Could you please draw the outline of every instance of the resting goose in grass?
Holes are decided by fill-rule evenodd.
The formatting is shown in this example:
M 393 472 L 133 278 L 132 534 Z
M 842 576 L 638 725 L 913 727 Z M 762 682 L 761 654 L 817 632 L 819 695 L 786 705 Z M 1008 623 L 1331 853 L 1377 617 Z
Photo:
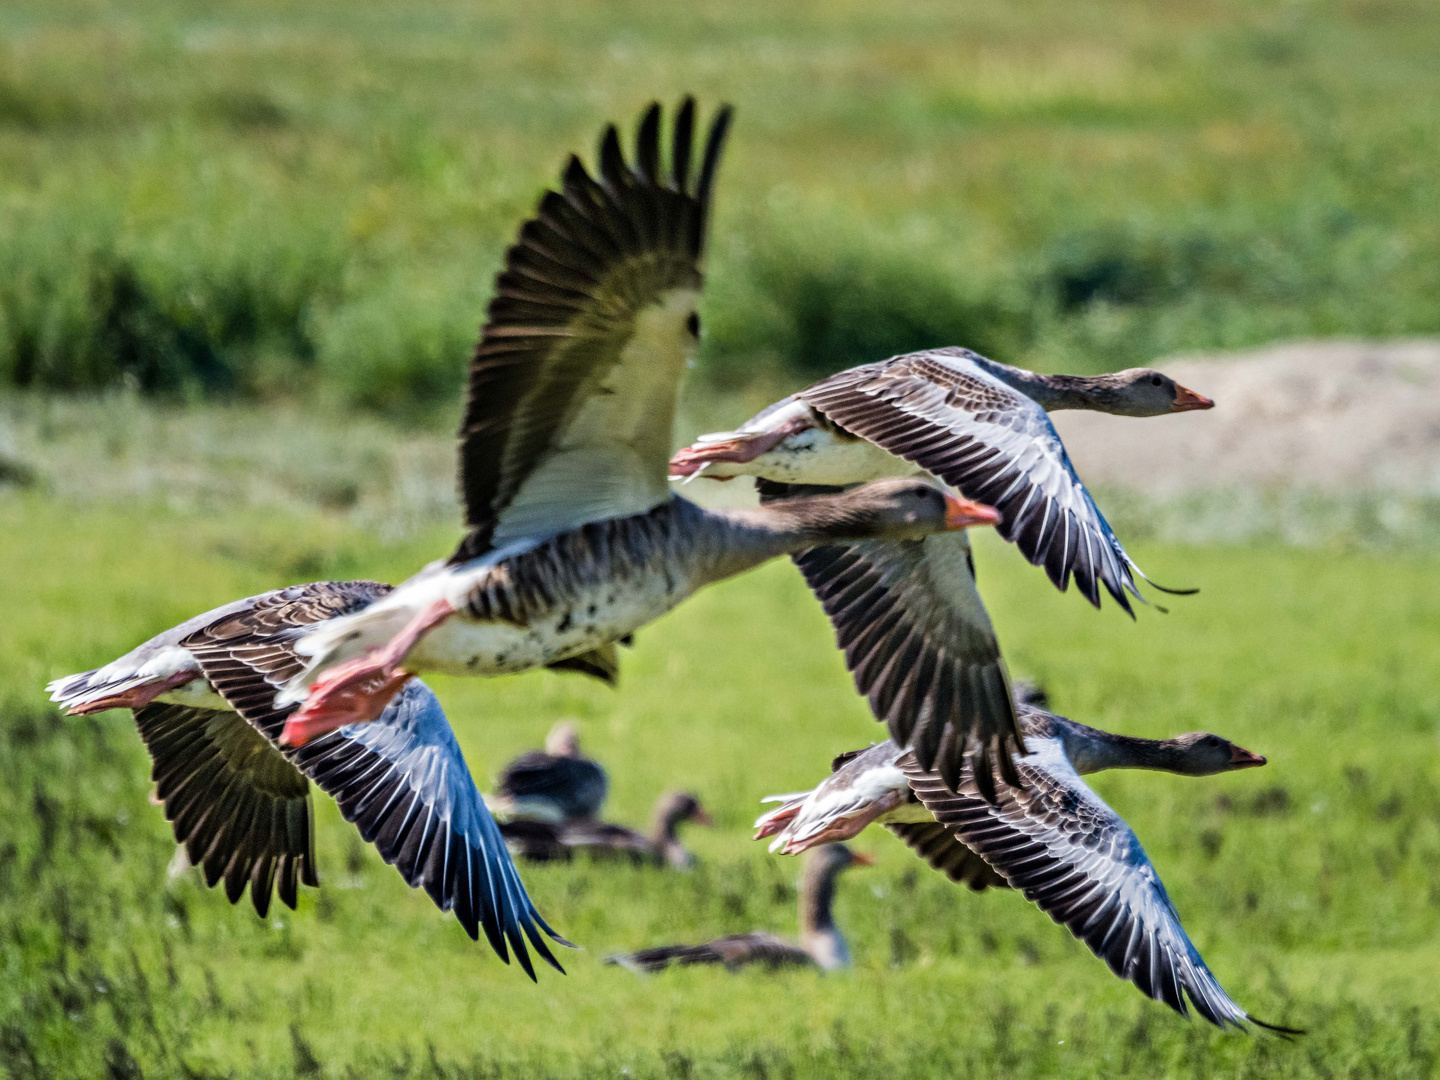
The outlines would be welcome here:
M 608 792 L 608 775 L 598 763 L 581 755 L 577 728 L 572 722 L 561 722 L 554 727 L 547 737 L 544 751 L 527 752 L 510 762 L 500 774 L 495 796 L 488 800 L 493 810 L 512 817 L 556 823 L 595 819 Z
M 298 748 L 280 748 L 277 738 L 292 708 L 274 708 L 275 689 L 299 666 L 284 642 L 309 624 L 362 608 L 389 592 L 391 587 L 365 580 L 292 586 L 223 606 L 166 631 L 104 667 L 51 682 L 50 695 L 71 716 L 130 707 L 153 762 L 152 779 L 177 841 L 212 888 L 223 878 L 229 902 L 237 903 L 248 883 L 255 912 L 265 917 L 274 888 L 285 905 L 295 908 L 299 883 L 317 886 L 310 780 L 334 797 L 342 813 L 412 887 L 424 888 L 441 910 L 452 910 L 473 940 L 482 927 L 497 955 L 509 962 L 506 939 L 526 973 L 535 978 L 525 938 L 545 961 L 560 969 L 539 931 L 563 942 L 537 913 L 475 784 L 438 699 L 420 680 L 407 681 L 372 724 L 341 728 Z
M 771 969 L 795 966 L 809 966 L 828 971 L 850 966 L 850 958 L 845 939 L 835 924 L 832 909 L 836 881 L 841 872 L 854 865 L 871 865 L 873 860 L 840 844 L 825 845 L 808 854 L 799 891 L 800 940 L 797 946 L 765 931 L 723 937 L 701 945 L 662 946 L 607 958 L 605 962 L 652 974 L 673 965 L 722 964 L 732 971 L 756 964 Z
M 627 163 L 613 126 L 601 138 L 598 179 L 572 157 L 559 191 L 548 192 L 508 253 L 472 364 L 461 435 L 460 478 L 469 531 L 456 551 L 356 614 L 334 617 L 285 643 L 301 665 L 281 688 L 277 704 L 304 703 L 286 724 L 281 742 L 295 747 L 336 727 L 373 718 L 408 677 L 426 671 L 485 676 L 559 665 L 605 676 L 615 671 L 614 645 L 700 588 L 776 557 L 824 544 L 869 539 L 902 540 L 999 520 L 995 510 L 955 498 L 919 479 L 883 480 L 847 492 L 750 510 L 709 511 L 672 494 L 667 479 L 677 386 L 697 341 L 702 257 L 712 191 L 730 112 L 722 108 L 709 128 L 697 173 L 692 167 L 695 108 L 688 99 L 679 110 L 670 136 L 670 167 L 662 169 L 660 108 L 652 105 L 640 122 L 633 162 Z M 946 752 L 959 757 L 973 738 L 986 746 L 1015 746 L 1013 715 L 974 694 L 951 716 Z
M 573 820 L 558 822 L 522 818 L 500 823 L 500 830 L 514 855 L 532 861 L 569 861 L 577 851 L 598 856 L 626 856 L 636 862 L 681 869 L 689 869 L 694 859 L 679 840 L 678 827 L 689 822 L 709 827 L 713 821 L 696 796 L 687 792 L 672 792 L 661 796 L 656 805 L 652 828 L 648 835 L 619 825 L 591 820 Z
M 889 476 L 929 473 L 970 498 L 995 506 L 1003 516 L 997 530 L 1065 591 L 1073 572 L 1079 590 L 1098 608 L 1102 585 L 1127 612 L 1132 611 L 1126 591 L 1140 598 L 1131 572 L 1144 576 L 1124 550 L 1077 475 L 1046 412 L 1062 409 L 1081 409 L 1140 417 L 1211 408 L 1214 402 L 1147 368 L 1096 376 L 1044 375 L 998 363 L 958 346 L 913 353 L 839 372 L 765 409 L 736 430 L 703 436 L 671 459 L 671 477 L 726 479 L 743 474 L 787 484 L 843 486 Z
M 771 798 L 782 805 L 758 818 L 756 838 L 773 837 L 770 849 L 791 854 L 853 837 L 872 822 L 882 823 L 935 868 L 973 889 L 1015 887 L 1147 995 L 1188 1016 L 1186 997 L 1201 1017 L 1222 1028 L 1255 1024 L 1288 1034 L 1295 1032 L 1253 1019 L 1226 995 L 1188 938 L 1154 868 L 1129 826 L 1085 784 L 1080 775 L 1112 768 L 1138 768 L 1201 776 L 1264 765 L 1266 759 L 1215 735 L 1199 732 L 1160 741 L 1115 735 L 1022 704 L 1018 712 L 1029 753 L 1017 762 L 1024 788 L 1002 787 L 995 802 L 985 801 L 967 774 L 956 793 L 937 775 L 920 769 L 912 754 L 889 741 L 835 759 L 833 774 L 812 791 Z

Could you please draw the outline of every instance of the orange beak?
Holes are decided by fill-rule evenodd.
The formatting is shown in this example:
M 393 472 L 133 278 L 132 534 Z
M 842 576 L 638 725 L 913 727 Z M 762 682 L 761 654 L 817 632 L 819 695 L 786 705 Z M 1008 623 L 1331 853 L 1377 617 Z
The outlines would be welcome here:
M 946 530 L 955 531 L 974 526 L 992 526 L 1001 522 L 1002 516 L 998 510 L 987 505 L 947 495 L 946 500 L 947 507 L 945 517 Z
M 713 819 L 709 813 L 702 807 L 698 807 L 690 819 L 695 824 L 707 827 L 712 827 L 714 823 Z
M 1237 745 L 1232 745 L 1232 750 L 1230 762 L 1232 768 L 1237 769 L 1264 766 L 1268 760 L 1263 756 L 1247 750 Z
M 1206 410 L 1214 407 L 1214 401 L 1202 395 L 1196 393 L 1176 383 L 1176 395 L 1171 407 L 1172 412 L 1200 410 Z
M 876 859 L 871 855 L 851 850 L 852 864 L 862 866 L 874 866 Z

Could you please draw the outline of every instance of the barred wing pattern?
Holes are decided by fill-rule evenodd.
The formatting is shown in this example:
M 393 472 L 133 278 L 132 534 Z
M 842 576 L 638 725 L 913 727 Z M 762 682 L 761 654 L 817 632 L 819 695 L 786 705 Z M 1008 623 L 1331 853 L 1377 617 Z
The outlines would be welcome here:
M 207 886 L 213 887 L 223 878 L 228 901 L 237 903 L 248 882 L 252 904 L 261 919 L 267 915 L 273 888 L 288 907 L 296 908 L 299 883 L 316 886 L 312 812 L 307 778 L 235 712 L 166 704 L 152 704 L 134 711 L 139 731 L 153 760 L 152 778 L 177 842 L 185 847 L 190 863 L 202 869 Z
M 295 750 L 296 763 L 335 799 L 342 813 L 412 887 L 423 888 L 442 911 L 451 910 L 473 940 L 482 926 L 495 953 L 508 963 L 506 940 L 526 975 L 536 978 L 525 939 L 548 964 L 563 971 L 539 931 L 563 942 L 538 913 L 527 894 L 497 826 L 482 799 L 437 698 L 421 681 L 411 678 L 377 721 L 344 727 Z
M 1018 785 L 1011 758 L 1025 752 L 1005 668 L 993 627 L 976 590 L 969 541 L 962 531 L 907 542 L 871 541 L 809 549 L 793 559 L 828 615 L 859 692 L 867 697 L 876 718 L 887 724 L 895 744 L 913 747 L 924 768 L 937 768 L 946 781 L 957 786 L 967 753 L 975 753 L 982 792 L 993 794 L 992 772 Z M 761 481 L 756 484 L 764 501 L 833 489 Z
M 943 825 L 935 822 L 888 822 L 883 826 L 900 839 L 934 869 L 946 875 L 953 883 L 965 885 L 976 892 L 990 887 L 1008 888 L 1009 884 L 978 855 L 963 844 Z
M 1098 608 L 1101 584 L 1124 610 L 1134 615 L 1126 591 L 1140 599 L 1131 570 L 1138 570 L 1078 477 L 1049 418 L 1040 405 L 969 361 L 969 350 L 954 348 L 911 354 L 841 372 L 802 391 L 799 397 L 839 426 L 928 471 L 970 498 L 996 507 L 1004 516 L 996 529 L 1033 563 L 1044 566 L 1053 583 L 1064 592 L 1072 574 L 1080 591 Z
M 633 163 L 627 163 L 614 126 L 607 128 L 600 143 L 598 178 L 572 156 L 559 191 L 548 191 L 508 252 L 470 369 L 467 402 L 461 429 L 460 481 L 471 533 L 451 559 L 458 564 L 511 541 L 558 533 L 591 521 L 646 512 L 669 498 L 667 475 L 677 387 L 698 338 L 698 300 L 711 192 L 731 113 L 723 107 L 711 123 L 697 177 L 692 171 L 695 103 L 687 98 L 679 107 L 671 133 L 668 175 L 661 167 L 661 107 L 652 104 L 640 121 Z
M 442 910 L 452 910 L 473 940 L 482 927 L 494 952 L 508 963 L 507 939 L 522 969 L 535 978 L 525 938 L 546 962 L 561 970 L 538 931 L 562 941 L 537 913 L 520 880 L 500 834 L 478 792 L 437 699 L 425 684 L 412 678 L 376 721 L 346 727 L 283 753 L 297 768 L 335 798 L 343 814 L 412 887 L 422 887 Z M 253 610 L 229 616 L 184 640 L 214 688 L 274 747 L 295 704 L 276 706 L 277 691 L 302 666 L 292 647 L 302 631 L 318 621 L 358 611 L 391 590 L 374 582 L 328 582 L 285 589 L 258 602 Z
M 1025 788 L 1001 790 L 998 805 L 985 802 L 968 780 L 957 794 L 947 789 L 943 780 L 911 759 L 901 759 L 913 791 L 930 812 L 966 846 L 978 854 L 1014 887 L 1084 942 L 1118 976 L 1133 983 L 1144 994 L 1187 1016 L 1189 1006 L 1217 1027 L 1243 1029 L 1248 1022 L 1289 1034 L 1251 1017 L 1225 993 L 1186 934 L 1154 868 L 1130 827 L 1084 783 L 1064 754 L 1059 738 L 1031 738 L 1032 753 L 1018 763 Z

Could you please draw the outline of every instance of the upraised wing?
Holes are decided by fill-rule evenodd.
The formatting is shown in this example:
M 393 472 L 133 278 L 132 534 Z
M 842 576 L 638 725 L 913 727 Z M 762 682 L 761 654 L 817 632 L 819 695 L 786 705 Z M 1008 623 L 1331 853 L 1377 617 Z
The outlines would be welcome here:
M 600 143 L 598 178 L 572 156 L 559 191 L 547 192 L 508 254 L 470 370 L 467 404 L 460 434 L 460 480 L 470 533 L 451 561 L 463 562 L 507 542 L 549 535 L 597 520 L 645 512 L 668 499 L 667 478 L 677 387 L 698 338 L 698 302 L 711 193 L 731 111 L 722 107 L 711 123 L 697 177 L 691 170 L 696 106 L 688 97 L 680 106 L 671 132 L 669 169 L 661 168 L 661 111 L 653 104 L 641 118 L 633 163 L 626 162 L 615 127 L 608 127 Z
M 1243 1028 L 1247 1022 L 1272 1027 L 1251 1017 L 1225 993 L 1187 936 L 1155 870 L 1129 826 L 1085 784 L 1064 755 L 1058 739 L 1031 738 L 1032 753 L 1017 764 L 1026 784 L 1022 790 L 1002 788 L 997 805 L 985 802 L 968 779 L 958 794 L 948 790 L 943 780 L 908 758 L 901 760 L 916 796 L 960 842 L 978 854 L 1011 884 L 1105 960 L 1115 974 L 1133 983 L 1145 994 L 1188 1016 L 1187 1000 L 1202 1017 L 1219 1027 Z
M 996 531 L 1016 545 L 1031 563 L 1044 566 L 1053 583 L 1064 592 L 1073 573 L 1078 589 L 1098 608 L 1101 585 L 1133 616 L 1127 591 L 1140 598 L 1131 570 L 1139 572 L 1079 479 L 1047 414 L 1040 405 L 971 362 L 968 349 L 948 348 L 906 355 L 837 373 L 796 395 L 841 427 L 932 473 L 970 498 L 996 507 L 1004 516 Z

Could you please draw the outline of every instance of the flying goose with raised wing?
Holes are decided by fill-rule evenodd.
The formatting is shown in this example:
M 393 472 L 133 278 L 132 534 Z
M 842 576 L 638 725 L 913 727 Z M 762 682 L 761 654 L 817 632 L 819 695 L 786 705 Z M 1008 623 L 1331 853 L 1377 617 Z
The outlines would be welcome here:
M 1003 516 L 997 531 L 1011 541 L 1063 591 L 1073 575 L 1079 590 L 1098 608 L 1102 585 L 1126 611 L 1132 611 L 1127 592 L 1139 598 L 1133 574 L 1144 576 L 1122 546 L 1077 475 L 1047 411 L 1080 409 L 1141 417 L 1212 408 L 1213 402 L 1149 368 L 1095 376 L 1045 375 L 998 363 L 964 348 L 952 347 L 907 354 L 836 373 L 767 408 L 735 430 L 705 435 L 672 458 L 671 477 L 726 479 L 744 474 L 783 483 L 842 486 L 888 476 L 929 473 L 970 498 L 995 506 Z
M 1018 708 L 1029 753 L 1016 762 L 1024 787 L 1002 786 L 995 800 L 986 800 L 967 774 L 955 792 L 938 774 L 920 769 L 912 753 L 889 741 L 835 758 L 832 775 L 811 791 L 770 798 L 781 805 L 758 818 L 756 838 L 771 837 L 771 850 L 792 854 L 853 837 L 871 823 L 882 823 L 936 869 L 974 890 L 1014 887 L 1079 938 L 1118 975 L 1184 1016 L 1190 1007 L 1215 1026 L 1241 1028 L 1250 1023 L 1293 1035 L 1250 1016 L 1225 993 L 1185 932 L 1157 872 L 1130 827 L 1082 781 L 1081 775 L 1112 768 L 1138 768 L 1201 776 L 1264 765 L 1266 759 L 1211 733 L 1198 732 L 1160 741 L 1116 735 L 1023 704 Z
M 946 494 L 922 478 L 885 479 L 849 491 L 757 509 L 705 510 L 668 490 L 669 451 L 678 384 L 696 345 L 704 244 L 716 171 L 731 112 L 722 108 L 710 126 L 696 170 L 692 165 L 696 108 L 688 99 L 679 108 L 669 139 L 669 168 L 662 169 L 661 112 L 653 105 L 641 119 L 632 162 L 627 162 L 613 126 L 602 136 L 596 177 L 572 157 L 559 190 L 547 192 L 507 256 L 471 367 L 461 438 L 460 478 L 469 531 L 454 553 L 355 614 L 332 618 L 285 644 L 302 660 L 276 703 L 304 703 L 288 722 L 281 741 L 293 746 L 340 726 L 375 717 L 409 674 L 428 671 L 487 676 L 558 664 L 601 675 L 615 672 L 615 644 L 701 588 L 775 557 L 830 543 L 875 539 L 904 540 L 996 521 L 995 510 Z M 971 744 L 1015 746 L 1014 718 L 961 709 L 951 719 L 950 753 L 961 755 Z
M 537 913 L 475 784 L 438 699 L 419 679 L 406 682 L 373 723 L 340 729 L 293 750 L 276 743 L 289 711 L 273 709 L 274 692 L 298 664 L 284 645 L 306 624 L 362 608 L 390 590 L 379 582 L 355 581 L 297 585 L 223 606 L 168 630 L 100 669 L 53 681 L 51 695 L 70 715 L 130 707 L 153 762 L 152 779 L 176 839 L 211 888 L 223 879 L 229 902 L 237 903 L 248 885 L 256 913 L 266 916 L 273 892 L 294 909 L 300 884 L 317 886 L 310 781 L 335 798 L 341 812 L 412 887 L 423 888 L 442 910 L 451 910 L 473 940 L 483 928 L 493 949 L 508 963 L 507 939 L 523 969 L 535 977 L 525 940 L 549 963 L 560 968 L 539 931 L 560 940 Z

